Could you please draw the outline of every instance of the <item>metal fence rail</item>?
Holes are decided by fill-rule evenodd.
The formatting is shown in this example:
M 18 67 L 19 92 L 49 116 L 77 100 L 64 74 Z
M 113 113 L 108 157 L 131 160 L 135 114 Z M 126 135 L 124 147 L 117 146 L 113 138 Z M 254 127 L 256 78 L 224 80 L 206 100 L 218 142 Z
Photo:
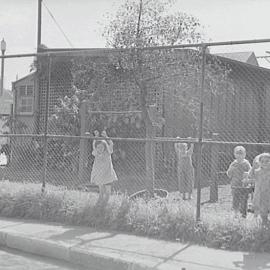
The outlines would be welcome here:
M 201 210 L 208 209 L 206 202 L 215 203 L 217 213 L 225 204 L 230 214 L 231 197 L 229 180 L 225 172 L 233 158 L 233 148 L 238 145 L 246 147 L 247 159 L 251 162 L 256 155 L 269 150 L 270 112 L 266 105 L 270 99 L 270 69 L 259 67 L 255 55 L 231 53 L 232 46 L 270 42 L 270 39 L 252 40 L 142 48 L 131 50 L 97 49 L 79 49 L 65 51 L 50 49 L 34 54 L 10 55 L 1 56 L 7 63 L 11 58 L 36 57 L 34 62 L 35 71 L 30 75 L 13 83 L 14 102 L 11 116 L 5 119 L 10 129 L 9 134 L 0 134 L 0 138 L 5 138 L 8 143 L 2 146 L 2 152 L 8 156 L 8 165 L 1 170 L 1 178 L 12 181 L 41 182 L 43 191 L 47 183 L 64 186 L 73 189 L 92 189 L 90 182 L 94 159 L 93 153 L 93 140 L 102 140 L 101 134 L 104 129 L 113 143 L 112 162 L 118 178 L 113 188 L 118 192 L 125 192 L 130 195 L 144 189 L 151 191 L 158 189 L 166 190 L 177 199 L 181 200 L 183 180 L 192 183 L 193 195 L 190 201 L 190 207 L 196 208 L 196 219 L 200 220 Z M 189 150 L 193 144 L 192 163 L 195 175 L 187 174 L 191 167 L 182 167 L 183 160 L 175 146 L 184 142 Z M 225 53 L 210 53 L 218 46 L 226 46 Z M 33 91 L 28 90 L 27 85 L 33 85 Z M 96 129 L 100 137 L 93 137 Z M 31 112 L 26 111 L 31 107 Z

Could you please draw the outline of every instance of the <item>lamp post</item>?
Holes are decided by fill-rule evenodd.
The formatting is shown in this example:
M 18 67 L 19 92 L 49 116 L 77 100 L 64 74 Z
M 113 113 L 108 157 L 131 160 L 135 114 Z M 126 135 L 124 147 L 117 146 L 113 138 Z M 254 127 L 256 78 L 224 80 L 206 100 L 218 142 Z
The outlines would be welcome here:
M 1 62 L 1 81 L 0 96 L 4 95 L 3 94 L 4 78 L 4 58 L 2 57 Z M 6 49 L 6 43 L 4 39 L 4 37 L 1 42 L 1 49 L 2 55 L 3 57 L 4 56 Z

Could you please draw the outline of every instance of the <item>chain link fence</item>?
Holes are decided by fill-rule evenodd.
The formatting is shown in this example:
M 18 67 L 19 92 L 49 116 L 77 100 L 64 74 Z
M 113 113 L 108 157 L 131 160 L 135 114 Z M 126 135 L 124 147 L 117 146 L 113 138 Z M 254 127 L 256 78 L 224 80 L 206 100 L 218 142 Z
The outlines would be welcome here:
M 12 83 L 13 97 L 13 106 L 10 114 L 1 117 L 8 128 L 7 134 L 0 134 L 1 138 L 6 143 L 1 143 L 1 152 L 7 156 L 7 165 L 1 165 L 1 179 L 17 182 L 29 182 L 42 183 L 44 189 L 49 184 L 62 186 L 72 189 L 94 191 L 98 188 L 90 182 L 95 158 L 93 154 L 94 140 L 105 140 L 101 135 L 104 129 L 113 143 L 112 163 L 118 179 L 113 185 L 114 191 L 133 195 L 143 190 L 154 191 L 161 196 L 166 194 L 182 201 L 184 192 L 190 202 L 190 207 L 197 211 L 197 220 L 201 211 L 212 209 L 217 213 L 227 209 L 230 215 L 232 198 L 229 178 L 225 175 L 229 165 L 233 160 L 233 150 L 236 145 L 245 145 L 249 162 L 259 153 L 269 151 L 269 137 L 270 119 L 267 105 L 270 98 L 270 70 L 259 66 L 254 53 L 232 53 L 232 46 L 222 46 L 223 53 L 216 53 L 217 45 L 205 44 L 127 50 L 105 49 L 74 50 L 66 51 L 51 49 L 45 49 L 37 54 L 33 54 L 32 72 Z M 98 137 L 93 136 L 98 131 Z

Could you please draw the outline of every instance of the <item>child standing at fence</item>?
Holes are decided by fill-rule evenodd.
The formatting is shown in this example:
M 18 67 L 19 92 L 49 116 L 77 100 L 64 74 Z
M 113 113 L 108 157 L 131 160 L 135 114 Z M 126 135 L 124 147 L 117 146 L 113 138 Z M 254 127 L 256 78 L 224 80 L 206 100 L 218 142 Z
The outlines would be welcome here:
M 107 198 L 111 192 L 111 185 L 113 182 L 118 180 L 112 164 L 111 155 L 113 152 L 113 141 L 105 139 L 107 140 L 95 140 L 93 144 L 93 150 L 92 155 L 95 157 L 91 174 L 91 182 L 99 187 L 100 196 L 102 197 L 106 196 Z M 108 137 L 105 130 L 101 135 L 106 138 Z
M 246 179 L 249 171 L 251 170 L 251 166 L 248 160 L 245 159 L 246 155 L 246 151 L 244 147 L 242 146 L 238 146 L 234 148 L 234 155 L 235 159 L 230 165 L 227 171 L 227 174 L 231 181 L 232 199 L 232 207 L 236 215 L 239 210 L 242 215 L 245 218 L 247 214 L 247 208 L 249 189 L 245 188 L 246 183 Z
M 100 135 L 98 130 L 95 130 L 94 133 L 94 137 L 99 137 L 99 135 Z M 94 138 L 92 145 L 93 150 L 94 149 L 96 140 Z
M 250 169 L 249 177 L 255 184 L 254 201 L 253 199 L 254 207 L 254 211 L 255 215 L 260 215 L 262 219 L 262 225 L 266 225 L 268 222 L 268 215 L 270 211 L 270 157 L 270 153 L 264 153 L 257 156 L 254 160 L 253 165 L 251 171 Z
M 186 143 L 175 143 L 175 149 L 177 157 L 177 169 L 178 187 L 179 191 L 183 196 L 183 200 L 190 199 L 191 199 L 192 192 L 194 183 L 194 170 L 192 162 L 192 157 L 194 146 L 192 143 L 189 149 Z M 186 195 L 187 193 L 188 197 L 186 199 Z

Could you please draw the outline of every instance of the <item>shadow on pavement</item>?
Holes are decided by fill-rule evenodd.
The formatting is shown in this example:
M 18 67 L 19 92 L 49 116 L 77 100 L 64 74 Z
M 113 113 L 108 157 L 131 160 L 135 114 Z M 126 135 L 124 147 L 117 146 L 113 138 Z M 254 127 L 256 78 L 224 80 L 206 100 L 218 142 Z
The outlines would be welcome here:
M 233 264 L 240 269 L 245 270 L 265 270 L 270 269 L 270 255 L 268 256 L 263 256 L 260 254 L 255 254 L 249 253 L 243 255 L 243 261 L 234 261 Z M 257 258 L 260 257 L 262 258 Z
M 179 254 L 183 251 L 190 247 L 192 245 L 188 244 L 187 245 L 171 255 L 172 256 L 169 256 L 166 258 L 161 262 L 154 266 L 153 269 L 158 269 L 159 266 L 169 261 L 174 259 L 175 256 Z
M 117 233 L 110 233 L 96 230 L 89 228 L 75 228 L 77 229 L 72 228 L 72 229 L 66 231 L 60 234 L 50 236 L 49 238 L 53 240 L 60 241 L 76 240 L 78 242 L 73 247 L 86 244 L 93 241 L 101 240 L 109 238 L 111 238 L 117 235 Z

